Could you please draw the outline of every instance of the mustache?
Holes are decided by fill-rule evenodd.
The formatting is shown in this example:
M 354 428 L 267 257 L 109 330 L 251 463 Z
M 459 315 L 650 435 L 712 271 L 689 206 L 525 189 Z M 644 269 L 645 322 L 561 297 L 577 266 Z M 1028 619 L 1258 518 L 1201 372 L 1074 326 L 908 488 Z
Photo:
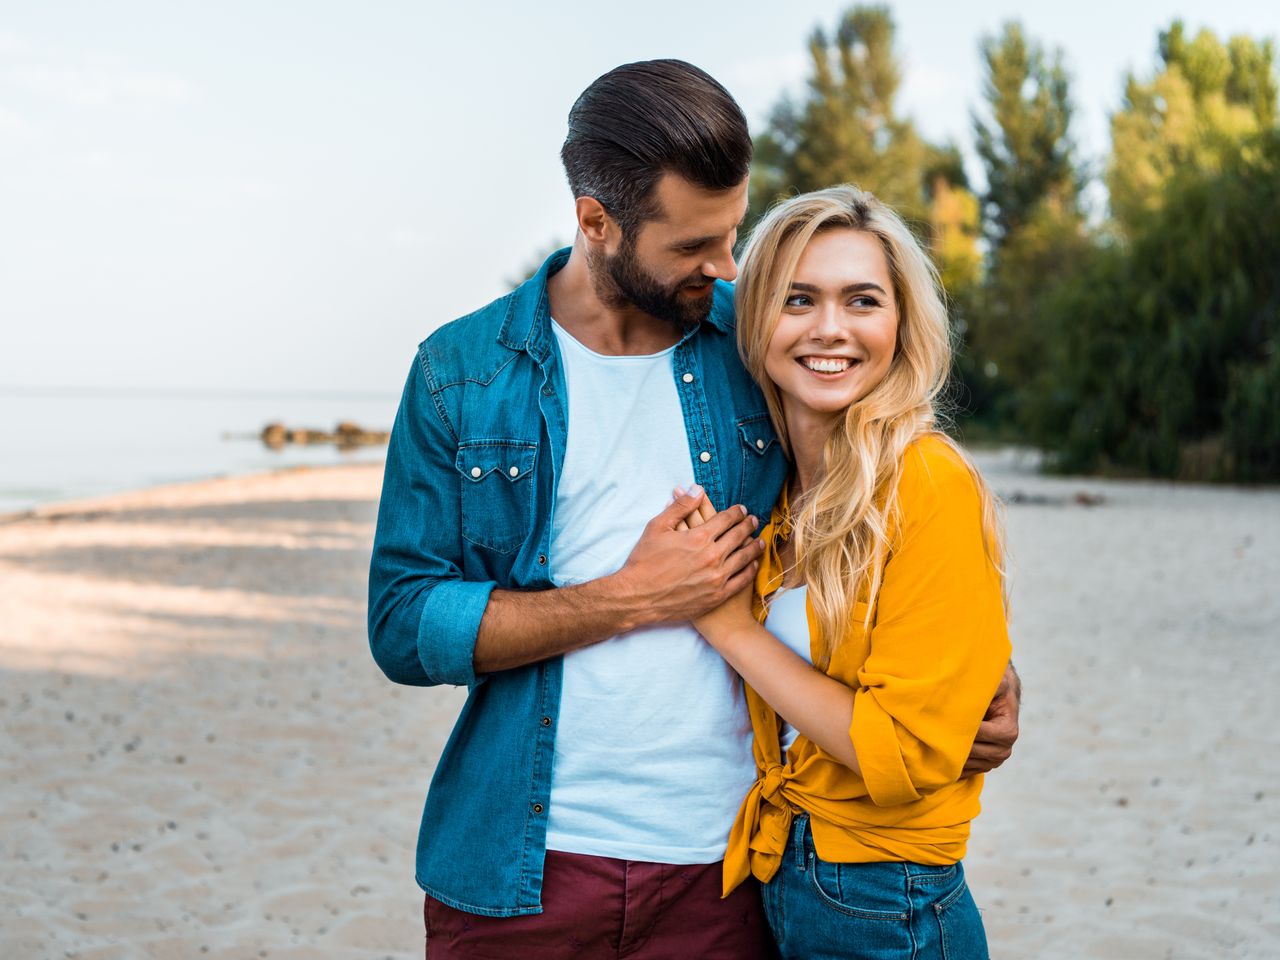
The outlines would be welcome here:
M 682 289 L 690 287 L 698 287 L 713 283 L 715 278 L 709 277 L 700 274 L 696 276 L 688 278 L 678 285 L 677 289 Z

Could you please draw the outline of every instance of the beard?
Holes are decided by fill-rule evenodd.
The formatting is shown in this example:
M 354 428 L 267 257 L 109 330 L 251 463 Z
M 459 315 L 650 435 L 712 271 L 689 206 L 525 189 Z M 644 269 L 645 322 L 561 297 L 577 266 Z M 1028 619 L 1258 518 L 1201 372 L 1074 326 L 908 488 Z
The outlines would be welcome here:
M 624 237 L 617 254 L 603 257 L 592 272 L 597 294 L 605 304 L 615 308 L 632 306 L 656 318 L 672 324 L 683 330 L 696 326 L 706 319 L 713 305 L 713 289 L 701 297 L 691 298 L 681 293 L 684 288 L 706 285 L 711 280 L 700 273 L 671 284 L 665 284 L 646 270 L 640 261 L 630 240 Z

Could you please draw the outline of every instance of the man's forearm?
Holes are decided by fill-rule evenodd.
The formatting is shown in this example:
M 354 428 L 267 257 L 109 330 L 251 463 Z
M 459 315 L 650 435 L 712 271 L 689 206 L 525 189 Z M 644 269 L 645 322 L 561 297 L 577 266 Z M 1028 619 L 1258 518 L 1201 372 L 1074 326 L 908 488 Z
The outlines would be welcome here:
M 576 585 L 539 591 L 493 590 L 480 624 L 473 657 L 475 673 L 489 673 L 521 666 L 587 646 L 639 627 L 651 619 L 637 596 L 625 587 L 625 581 L 615 575 Z

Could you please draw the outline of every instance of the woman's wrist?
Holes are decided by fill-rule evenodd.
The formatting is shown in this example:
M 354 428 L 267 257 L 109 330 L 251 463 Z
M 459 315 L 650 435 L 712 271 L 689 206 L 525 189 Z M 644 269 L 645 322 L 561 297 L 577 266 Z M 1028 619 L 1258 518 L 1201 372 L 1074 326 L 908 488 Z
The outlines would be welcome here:
M 751 640 L 751 634 L 761 629 L 758 623 L 750 616 L 739 619 L 723 621 L 717 624 L 711 631 L 714 635 L 707 638 L 708 642 L 727 658 L 731 654 L 742 650 Z

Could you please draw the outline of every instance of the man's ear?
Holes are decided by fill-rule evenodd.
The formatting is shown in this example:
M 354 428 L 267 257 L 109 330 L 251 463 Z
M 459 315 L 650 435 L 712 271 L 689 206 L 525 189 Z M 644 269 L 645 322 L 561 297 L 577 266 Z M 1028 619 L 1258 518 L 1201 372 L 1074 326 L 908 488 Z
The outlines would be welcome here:
M 578 227 L 585 240 L 590 244 L 602 246 L 607 252 L 613 252 L 621 238 L 621 230 L 599 201 L 592 197 L 583 196 L 576 199 L 576 214 Z

